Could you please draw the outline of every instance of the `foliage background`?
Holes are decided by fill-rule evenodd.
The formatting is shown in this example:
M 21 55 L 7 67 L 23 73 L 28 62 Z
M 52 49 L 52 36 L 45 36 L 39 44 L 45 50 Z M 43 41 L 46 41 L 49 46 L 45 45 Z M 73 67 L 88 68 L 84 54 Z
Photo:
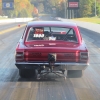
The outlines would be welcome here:
M 7 16 L 11 18 L 16 17 L 32 17 L 39 16 L 37 15 L 43 13 L 47 14 L 51 14 L 58 17 L 65 17 L 65 6 L 67 6 L 67 4 L 65 2 L 65 0 L 14 0 L 14 10 L 5 10 L 7 11 L 3 10 L 2 12 L 2 0 L 0 0 L 0 16 Z M 75 9 L 74 14 L 75 15 L 77 16 L 75 17 L 93 17 L 95 14 L 95 0 L 79 0 L 80 5 L 80 9 L 76 11 Z M 97 12 L 96 10 L 97 16 L 99 16 L 100 18 L 100 0 L 96 0 L 96 6 Z M 67 8 L 66 9 L 67 11 Z M 67 2 L 67 0 L 66 1 Z

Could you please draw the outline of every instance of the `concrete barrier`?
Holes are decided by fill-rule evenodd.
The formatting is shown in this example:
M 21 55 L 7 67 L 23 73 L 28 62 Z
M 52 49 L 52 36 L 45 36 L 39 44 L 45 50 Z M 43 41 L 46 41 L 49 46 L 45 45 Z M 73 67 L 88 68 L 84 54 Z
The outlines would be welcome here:
M 2 19 L 1 18 L 0 23 L 6 23 L 19 22 L 26 22 L 31 21 L 35 18 L 14 18 L 12 19 Z

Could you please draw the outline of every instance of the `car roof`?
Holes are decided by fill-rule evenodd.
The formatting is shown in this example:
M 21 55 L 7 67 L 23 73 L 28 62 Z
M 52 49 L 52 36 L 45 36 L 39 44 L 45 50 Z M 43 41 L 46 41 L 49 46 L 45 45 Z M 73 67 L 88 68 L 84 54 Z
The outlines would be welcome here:
M 28 22 L 27 26 L 29 27 L 36 26 L 54 26 L 58 27 L 56 26 L 60 27 L 58 26 L 63 27 L 76 27 L 77 26 L 76 23 L 72 22 L 69 22 L 65 21 L 67 22 L 57 21 L 31 21 L 33 22 Z

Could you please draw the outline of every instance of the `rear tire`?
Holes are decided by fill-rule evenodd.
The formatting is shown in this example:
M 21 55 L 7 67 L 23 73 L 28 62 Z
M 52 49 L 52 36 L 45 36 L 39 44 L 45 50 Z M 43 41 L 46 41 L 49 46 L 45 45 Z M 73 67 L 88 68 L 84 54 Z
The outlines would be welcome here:
M 35 70 L 33 69 L 19 69 L 19 74 L 21 78 L 30 78 L 35 76 Z
M 67 77 L 70 78 L 77 78 L 82 77 L 82 70 L 68 70 L 67 73 Z

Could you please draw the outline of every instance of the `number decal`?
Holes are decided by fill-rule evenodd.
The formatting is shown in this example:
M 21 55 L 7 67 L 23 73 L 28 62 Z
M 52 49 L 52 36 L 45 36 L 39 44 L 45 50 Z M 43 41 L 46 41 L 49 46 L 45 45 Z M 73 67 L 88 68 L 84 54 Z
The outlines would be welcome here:
M 44 34 L 34 34 L 34 37 L 39 38 L 43 38 L 44 36 Z

